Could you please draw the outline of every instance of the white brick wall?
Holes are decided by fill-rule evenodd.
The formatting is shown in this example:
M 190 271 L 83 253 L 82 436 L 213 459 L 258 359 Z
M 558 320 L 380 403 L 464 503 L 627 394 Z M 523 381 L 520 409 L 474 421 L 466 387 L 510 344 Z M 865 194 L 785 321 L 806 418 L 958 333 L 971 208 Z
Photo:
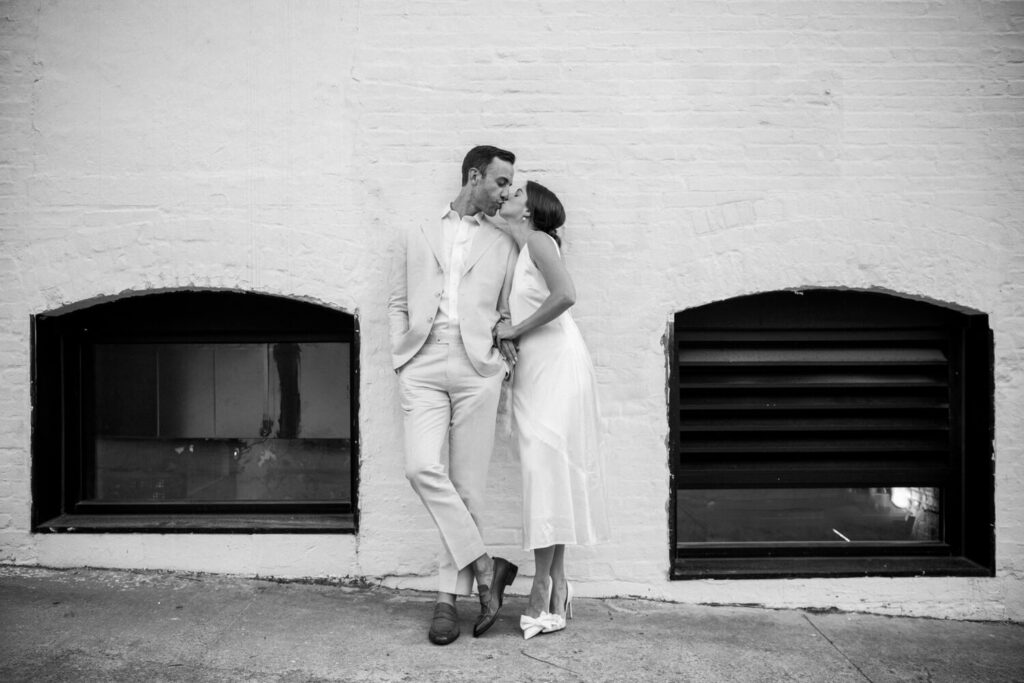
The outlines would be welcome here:
M 397 585 L 432 588 L 433 527 L 402 475 L 397 400 L 386 347 L 385 262 L 394 230 L 437 211 L 457 191 L 459 162 L 470 145 L 490 142 L 518 153 L 520 174 L 546 182 L 568 206 L 567 258 L 580 294 L 576 314 L 598 366 L 618 508 L 613 544 L 569 555 L 570 570 L 588 595 L 632 594 L 679 601 L 826 607 L 947 617 L 1024 620 L 1024 271 L 1024 137 L 1024 4 L 992 1 L 552 1 L 519 3 L 305 2 L 280 3 L 38 0 L 0 3 L 0 561 L 21 563 L 153 567 L 285 576 L 363 576 Z M 996 340 L 997 578 L 985 579 L 882 579 L 668 582 L 668 461 L 663 336 L 674 311 L 742 294 L 807 286 L 875 289 L 988 312 Z M 361 327 L 361 533 L 356 537 L 238 536 L 218 545 L 203 536 L 29 535 L 30 481 L 29 316 L 130 291 L 208 287 L 259 291 L 315 301 L 358 314 Z M 529 565 L 518 545 L 518 466 L 501 443 L 492 467 L 488 537 L 497 549 Z

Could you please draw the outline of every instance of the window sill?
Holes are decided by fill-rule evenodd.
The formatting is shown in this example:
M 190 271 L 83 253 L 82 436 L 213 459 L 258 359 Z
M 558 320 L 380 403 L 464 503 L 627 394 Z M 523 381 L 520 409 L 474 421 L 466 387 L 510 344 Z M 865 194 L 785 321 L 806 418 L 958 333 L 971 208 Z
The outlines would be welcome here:
M 960 557 L 892 557 L 839 558 L 803 557 L 747 558 L 692 558 L 676 560 L 671 578 L 675 580 L 721 579 L 835 578 L 876 576 L 881 577 L 948 576 L 994 576 L 990 570 L 970 560 Z
M 62 515 L 42 523 L 34 530 L 39 533 L 310 533 L 350 534 L 356 532 L 354 516 L 350 514 L 147 514 L 124 515 L 77 514 L 73 515 Z

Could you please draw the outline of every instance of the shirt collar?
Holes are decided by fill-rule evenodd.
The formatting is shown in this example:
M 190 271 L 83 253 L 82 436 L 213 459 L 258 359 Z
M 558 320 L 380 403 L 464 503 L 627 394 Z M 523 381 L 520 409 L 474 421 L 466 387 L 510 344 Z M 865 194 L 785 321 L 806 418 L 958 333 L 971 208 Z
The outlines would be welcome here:
M 444 209 L 441 215 L 442 220 L 451 217 L 457 221 L 461 219 L 450 203 L 444 207 Z M 471 218 L 477 225 L 481 225 L 483 222 L 483 212 L 478 212 L 477 214 L 468 216 L 465 218 Z

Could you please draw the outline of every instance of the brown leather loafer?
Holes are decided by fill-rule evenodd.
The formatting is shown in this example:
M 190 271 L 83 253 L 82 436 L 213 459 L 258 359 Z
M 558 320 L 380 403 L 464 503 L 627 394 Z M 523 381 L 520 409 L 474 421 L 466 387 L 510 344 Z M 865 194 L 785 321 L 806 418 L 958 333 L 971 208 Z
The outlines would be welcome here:
M 489 585 L 478 585 L 479 596 L 481 607 L 481 611 L 474 625 L 473 633 L 474 637 L 478 637 L 488 630 L 496 621 L 499 609 L 503 602 L 503 595 L 505 588 L 513 582 L 518 572 L 518 567 L 503 558 L 495 557 L 492 579 Z
M 433 617 L 428 635 L 430 642 L 437 645 L 445 645 L 449 644 L 458 638 L 460 634 L 457 611 L 454 606 L 440 602 L 435 604 Z

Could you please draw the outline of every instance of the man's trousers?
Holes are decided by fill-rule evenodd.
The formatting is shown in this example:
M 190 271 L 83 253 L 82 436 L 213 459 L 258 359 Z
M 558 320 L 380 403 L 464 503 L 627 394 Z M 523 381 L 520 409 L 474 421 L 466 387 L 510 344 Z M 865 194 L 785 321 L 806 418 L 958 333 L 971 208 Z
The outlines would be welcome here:
M 407 478 L 437 525 L 442 543 L 439 564 L 439 592 L 466 595 L 472 593 L 473 577 L 471 563 L 486 552 L 480 528 L 488 467 L 494 445 L 495 423 L 503 376 L 500 372 L 490 377 L 481 377 L 472 366 L 460 338 L 441 338 L 432 334 L 423 347 L 398 373 L 403 414 Z M 442 457 L 446 441 L 448 446 L 447 467 Z

